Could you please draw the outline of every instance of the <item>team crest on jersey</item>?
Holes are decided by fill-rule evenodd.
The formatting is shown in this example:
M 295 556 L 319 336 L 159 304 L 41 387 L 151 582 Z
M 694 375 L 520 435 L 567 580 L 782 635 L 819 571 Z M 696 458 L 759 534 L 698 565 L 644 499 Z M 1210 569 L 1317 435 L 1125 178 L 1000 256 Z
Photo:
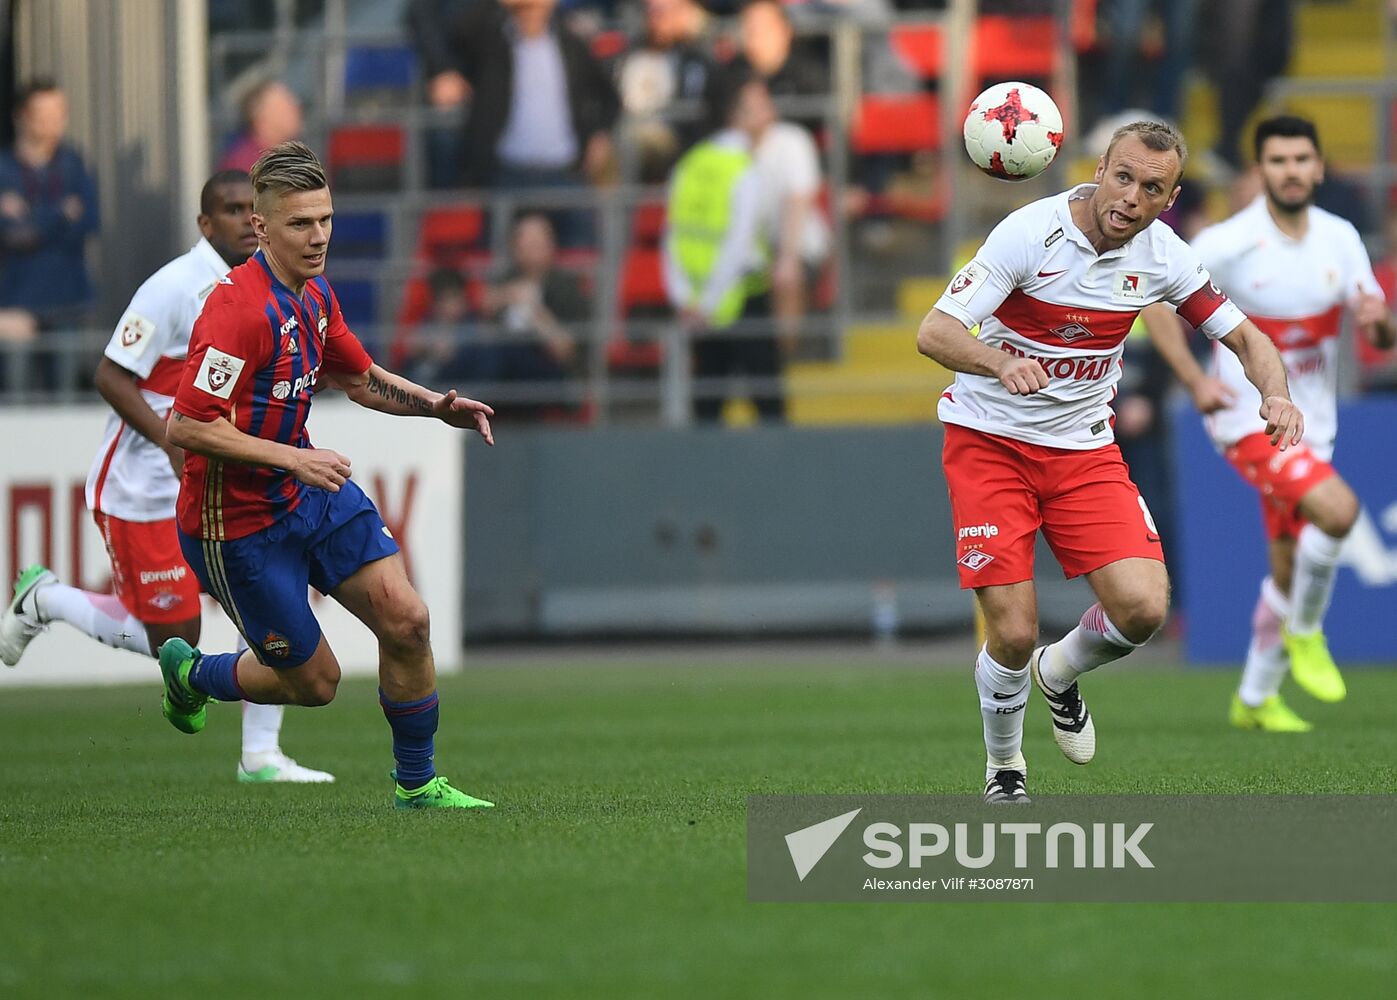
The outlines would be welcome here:
M 230 398 L 245 364 L 245 360 L 210 347 L 194 381 L 194 386 L 214 396 L 225 400 Z
M 1145 280 L 1141 275 L 1122 271 L 1116 274 L 1113 290 L 1113 300 L 1121 302 L 1134 303 L 1146 303 L 1146 289 Z
M 978 549 L 973 549 L 965 553 L 957 562 L 972 572 L 977 573 L 995 559 L 994 557 Z
M 1051 332 L 1066 342 L 1071 343 L 1092 336 L 1091 330 L 1076 322 L 1055 328 Z
M 123 318 L 117 337 L 119 345 L 130 355 L 137 356 L 143 353 L 153 338 L 156 330 L 154 322 L 134 312 L 128 312 Z
M 328 326 L 328 320 L 326 316 L 322 314 L 318 320 L 318 332 L 322 341 L 323 342 Z
M 969 302 L 983 284 L 987 271 L 976 261 L 972 260 L 955 275 L 948 288 L 948 295 L 950 299 L 963 305 Z

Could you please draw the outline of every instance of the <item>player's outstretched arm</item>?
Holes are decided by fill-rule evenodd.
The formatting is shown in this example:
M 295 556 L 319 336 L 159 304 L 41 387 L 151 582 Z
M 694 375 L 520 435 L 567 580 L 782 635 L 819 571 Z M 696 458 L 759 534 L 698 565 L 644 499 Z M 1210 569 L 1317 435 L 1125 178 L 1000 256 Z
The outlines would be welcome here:
M 1021 358 L 989 347 L 970 335 L 964 324 L 959 319 L 933 308 L 922 322 L 917 335 L 917 344 L 919 352 L 953 371 L 996 378 L 1013 394 L 1028 395 L 1047 387 L 1049 378 L 1038 361 L 1028 358 Z
M 1235 393 L 1224 382 L 1211 376 L 1200 366 L 1189 347 L 1184 326 L 1172 309 L 1161 303 L 1155 303 L 1142 310 L 1140 315 L 1156 351 L 1169 367 L 1182 385 L 1189 391 L 1195 406 L 1200 413 L 1208 414 L 1232 405 L 1236 400 Z
M 1266 432 L 1275 446 L 1282 450 L 1300 442 L 1304 431 L 1303 414 L 1290 398 L 1284 364 L 1273 342 L 1249 320 L 1245 320 L 1219 341 L 1236 354 L 1248 379 L 1258 390 L 1262 398 L 1259 414 L 1266 422 Z
M 219 417 L 209 421 L 198 420 L 177 411 L 172 412 L 166 435 L 169 443 L 194 453 L 217 459 L 286 470 L 302 483 L 337 492 L 351 474 L 350 460 L 344 456 L 329 449 L 302 449 L 243 433 L 225 418 Z
M 489 419 L 495 412 L 487 404 L 460 396 L 453 389 L 445 393 L 433 392 L 375 364 L 360 375 L 335 374 L 333 380 L 353 401 L 367 408 L 396 415 L 435 417 L 454 427 L 477 430 L 489 445 L 493 445 L 494 441 Z

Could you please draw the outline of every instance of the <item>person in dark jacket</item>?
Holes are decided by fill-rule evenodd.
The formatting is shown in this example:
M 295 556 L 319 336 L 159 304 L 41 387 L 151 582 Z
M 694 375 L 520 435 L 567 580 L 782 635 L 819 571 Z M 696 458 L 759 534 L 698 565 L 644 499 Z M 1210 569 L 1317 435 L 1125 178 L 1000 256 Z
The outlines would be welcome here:
M 68 123 L 68 103 L 65 93 L 51 80 L 36 80 L 20 88 L 15 101 L 16 138 L 13 146 L 0 154 L 0 317 L 4 317 L 0 339 L 30 343 L 36 351 L 37 367 L 20 364 L 15 372 L 0 358 L 0 386 L 19 380 L 33 387 L 55 388 L 82 365 L 56 341 L 88 320 L 94 294 L 85 259 L 86 239 L 99 228 L 97 188 L 79 153 L 64 141 Z
M 470 104 L 463 131 L 463 179 L 467 185 L 518 189 L 569 186 L 601 178 L 612 160 L 611 131 L 618 119 L 620 104 L 612 79 L 584 41 L 554 17 L 556 0 L 482 0 L 457 11 L 447 26 L 455 72 L 465 81 Z

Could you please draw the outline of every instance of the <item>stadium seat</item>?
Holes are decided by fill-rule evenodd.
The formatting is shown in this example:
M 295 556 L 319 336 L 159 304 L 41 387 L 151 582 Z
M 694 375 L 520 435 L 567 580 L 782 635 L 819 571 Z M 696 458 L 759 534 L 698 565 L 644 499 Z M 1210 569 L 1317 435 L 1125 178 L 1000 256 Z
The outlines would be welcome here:
M 385 258 L 388 252 L 388 220 L 382 212 L 336 212 L 333 222 L 334 255 L 339 259 L 378 260 Z
M 349 125 L 336 128 L 330 134 L 328 162 L 333 187 L 346 191 L 373 191 L 392 190 L 401 187 L 405 140 L 403 129 L 398 126 L 362 125 Z
M 484 230 L 484 216 L 480 207 L 474 204 L 428 210 L 423 214 L 418 244 L 418 259 L 431 262 L 438 265 L 461 266 L 469 259 L 488 254 L 488 249 L 481 243 Z
M 638 307 L 651 306 L 668 307 L 668 300 L 664 284 L 662 259 L 660 249 L 651 247 L 631 248 L 624 263 L 621 285 L 621 306 L 623 315 L 629 315 Z
M 935 95 L 919 93 L 907 95 L 867 95 L 860 102 L 851 138 L 855 152 L 861 154 L 912 152 L 936 148 L 939 144 L 939 106 Z
M 976 22 L 973 73 L 977 80 L 1051 76 L 1055 66 L 1058 29 L 1052 16 L 1025 16 L 985 15 Z M 935 79 L 941 75 L 943 54 L 942 33 L 940 27 L 924 25 L 903 25 L 890 29 L 890 44 L 905 65 L 922 79 Z
M 377 324 L 377 288 L 373 280 L 359 279 L 336 280 L 332 279 L 332 285 L 346 323 L 357 332 L 361 329 L 367 329 Z
M 634 207 L 632 219 L 632 244 L 640 246 L 657 246 L 662 236 L 666 219 L 666 203 L 657 202 L 642 202 Z
M 345 53 L 344 88 L 346 99 L 354 103 L 363 103 L 384 98 L 397 98 L 400 104 L 411 97 L 415 77 L 416 57 L 410 46 L 362 46 L 348 48 Z

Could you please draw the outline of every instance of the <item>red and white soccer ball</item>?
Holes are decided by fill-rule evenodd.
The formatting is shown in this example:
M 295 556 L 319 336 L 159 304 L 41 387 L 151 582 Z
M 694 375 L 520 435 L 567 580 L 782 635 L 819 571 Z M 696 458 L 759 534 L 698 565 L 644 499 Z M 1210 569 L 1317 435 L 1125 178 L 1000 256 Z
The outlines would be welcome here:
M 964 143 L 970 158 L 985 173 L 1004 180 L 1019 181 L 1037 176 L 1053 161 L 1063 140 L 1063 123 L 1060 111 L 1049 95 L 1039 88 L 1020 82 L 1007 82 L 991 86 L 974 99 L 963 124 Z

